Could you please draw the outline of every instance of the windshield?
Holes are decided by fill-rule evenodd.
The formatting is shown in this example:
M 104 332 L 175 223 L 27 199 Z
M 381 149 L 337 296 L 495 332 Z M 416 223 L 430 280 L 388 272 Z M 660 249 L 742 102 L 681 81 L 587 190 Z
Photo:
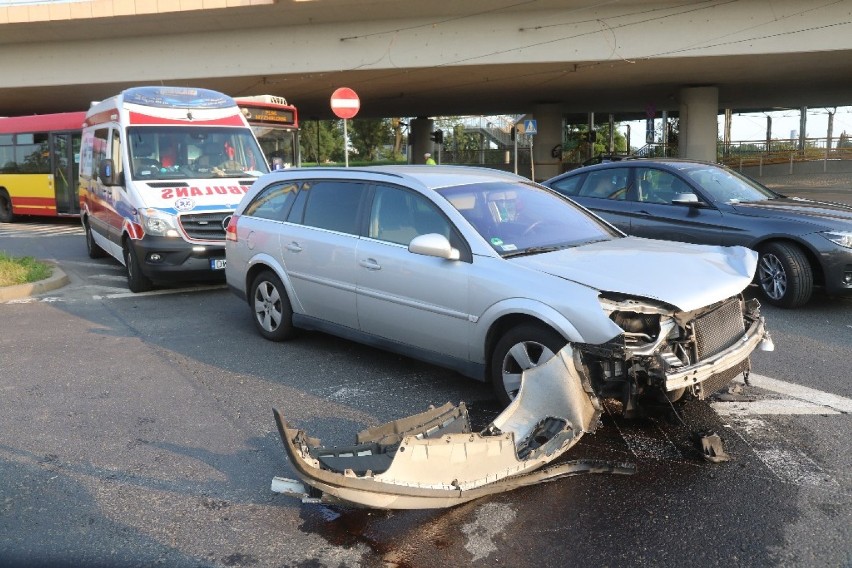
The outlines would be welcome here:
M 266 126 L 251 126 L 269 163 L 276 169 L 290 168 L 297 165 L 296 154 L 296 131 Z
M 611 239 L 619 234 L 589 213 L 550 191 L 532 184 L 517 182 L 495 182 L 444 188 L 438 190 L 465 218 L 486 241 L 501 255 L 506 256 L 528 253 L 544 252 L 595 241 Z
M 777 198 L 778 195 L 757 183 L 732 171 L 716 167 L 708 167 L 704 168 L 688 169 L 682 172 L 690 178 L 715 202 L 734 203 L 752 201 L 759 201 Z
M 179 126 L 174 127 L 152 126 L 148 127 L 131 127 L 127 129 L 131 172 L 134 179 L 153 180 L 258 176 L 268 172 L 268 166 L 249 128 L 222 128 Z

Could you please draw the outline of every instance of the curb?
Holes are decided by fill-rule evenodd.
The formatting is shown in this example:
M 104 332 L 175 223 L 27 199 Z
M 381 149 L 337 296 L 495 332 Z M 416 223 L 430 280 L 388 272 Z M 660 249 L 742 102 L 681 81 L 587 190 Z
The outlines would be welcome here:
M 28 297 L 60 288 L 68 284 L 70 281 L 67 275 L 60 269 L 56 263 L 49 261 L 42 261 L 53 266 L 53 271 L 51 276 L 46 279 L 35 282 L 10 286 L 0 287 L 0 302 L 3 302 Z

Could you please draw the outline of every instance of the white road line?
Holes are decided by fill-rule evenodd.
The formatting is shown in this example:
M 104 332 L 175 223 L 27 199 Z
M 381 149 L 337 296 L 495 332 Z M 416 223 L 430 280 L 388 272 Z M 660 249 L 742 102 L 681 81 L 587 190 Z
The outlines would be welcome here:
M 796 447 L 779 434 L 765 421 L 758 418 L 745 416 L 730 416 L 732 424 L 736 427 L 734 431 L 755 453 L 768 469 L 781 481 L 801 486 L 803 485 L 836 488 L 838 484 L 830 475 L 800 449 Z
M 827 407 L 844 414 L 852 414 L 852 399 L 847 398 L 804 386 L 791 383 L 753 373 L 748 376 L 751 385 L 800 400 Z
M 828 407 L 794 399 L 765 399 L 752 402 L 711 402 L 710 406 L 721 416 L 742 415 L 835 415 L 841 413 Z
M 165 289 L 136 293 L 130 292 L 110 294 L 102 296 L 93 296 L 94 299 L 111 299 L 134 298 L 152 296 L 176 294 L 190 292 L 194 292 L 224 289 L 227 286 L 223 285 L 200 286 L 175 289 Z

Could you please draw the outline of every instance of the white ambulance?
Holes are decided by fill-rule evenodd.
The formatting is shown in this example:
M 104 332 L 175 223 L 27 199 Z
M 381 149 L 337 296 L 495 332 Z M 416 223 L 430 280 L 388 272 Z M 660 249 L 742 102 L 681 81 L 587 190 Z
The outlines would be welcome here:
M 80 164 L 80 208 L 89 256 L 93 258 L 109 254 L 125 265 L 129 289 L 134 292 L 149 290 L 156 281 L 224 279 L 225 262 L 225 230 L 235 207 L 257 177 L 270 170 L 253 133 L 237 104 L 229 96 L 205 89 L 172 87 L 136 87 L 104 101 L 93 104 L 86 116 L 83 131 Z

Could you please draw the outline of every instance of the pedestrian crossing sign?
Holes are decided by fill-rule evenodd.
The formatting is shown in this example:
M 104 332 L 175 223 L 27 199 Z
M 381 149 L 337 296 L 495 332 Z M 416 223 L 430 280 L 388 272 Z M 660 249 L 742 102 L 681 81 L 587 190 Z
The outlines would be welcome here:
M 532 135 L 537 134 L 537 121 L 534 119 L 528 119 L 524 121 L 524 133 L 528 135 Z

